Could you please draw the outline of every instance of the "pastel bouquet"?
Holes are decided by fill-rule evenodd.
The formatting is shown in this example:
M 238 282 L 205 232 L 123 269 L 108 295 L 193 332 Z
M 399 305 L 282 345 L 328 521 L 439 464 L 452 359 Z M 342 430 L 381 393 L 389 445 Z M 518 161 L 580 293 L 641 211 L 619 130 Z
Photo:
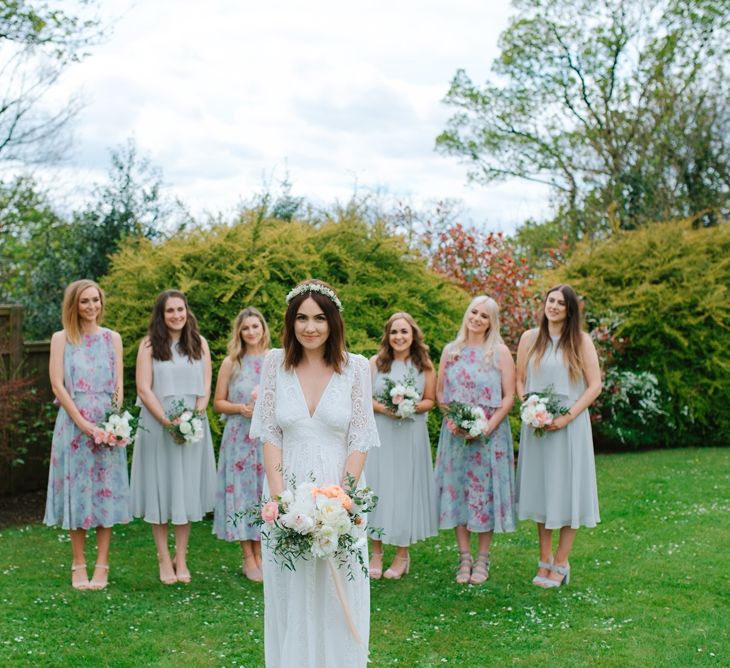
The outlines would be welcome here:
M 181 445 L 197 443 L 202 440 L 204 435 L 203 424 L 204 412 L 187 408 L 182 400 L 179 399 L 174 401 L 170 410 L 166 415 L 172 424 L 165 428 L 171 434 L 174 441 Z
M 417 389 L 415 378 L 409 374 L 400 380 L 396 381 L 389 377 L 384 378 L 385 389 L 375 398 L 383 404 L 397 417 L 403 419 L 412 418 L 416 411 L 416 405 L 420 398 L 420 394 Z
M 98 445 L 105 445 L 112 448 L 117 447 L 123 447 L 132 442 L 139 427 L 139 416 L 133 416 L 129 411 L 115 407 L 106 412 L 104 419 L 97 427 L 94 436 L 94 442 Z
M 351 556 L 357 562 L 364 574 L 368 575 L 368 565 L 364 562 L 362 549 L 366 544 L 366 514 L 374 509 L 377 504 L 377 498 L 369 488 L 356 489 L 354 477 L 348 475 L 345 488 L 338 485 L 319 487 L 311 482 L 296 485 L 294 479 L 289 480 L 288 488 L 279 495 L 241 513 L 236 513 L 236 520 L 245 515 L 251 517 L 251 524 L 263 527 L 262 536 L 275 561 L 288 570 L 296 571 L 296 562 L 301 559 L 320 558 L 331 559 L 346 567 L 350 579 L 354 578 Z
M 525 398 L 521 405 L 520 412 L 520 416 L 523 423 L 533 428 L 537 437 L 542 437 L 546 431 L 546 427 L 552 424 L 556 417 L 567 414 L 570 410 L 562 405 L 555 394 L 552 386 L 548 386 L 544 391 L 536 393 L 532 393 Z
M 457 434 L 460 432 L 466 433 L 470 439 L 474 439 L 482 435 L 487 425 L 487 419 L 483 409 L 479 406 L 458 402 L 449 403 L 445 414 L 446 426 L 452 433 Z

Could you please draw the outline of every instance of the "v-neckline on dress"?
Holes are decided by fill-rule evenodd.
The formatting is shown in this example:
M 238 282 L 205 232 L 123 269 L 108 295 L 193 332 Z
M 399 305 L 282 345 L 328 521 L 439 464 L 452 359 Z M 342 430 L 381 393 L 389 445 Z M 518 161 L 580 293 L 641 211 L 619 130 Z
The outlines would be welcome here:
M 333 371 L 315 406 L 314 411 L 310 414 L 308 403 L 299 378 L 295 369 L 291 369 L 296 381 L 307 415 L 309 419 L 313 419 L 317 412 L 329 388 L 336 373 Z

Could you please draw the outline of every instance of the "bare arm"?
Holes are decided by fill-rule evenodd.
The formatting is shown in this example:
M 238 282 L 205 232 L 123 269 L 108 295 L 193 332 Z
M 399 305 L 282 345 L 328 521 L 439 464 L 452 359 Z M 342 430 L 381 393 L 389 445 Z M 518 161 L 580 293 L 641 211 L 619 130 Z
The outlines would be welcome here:
M 222 363 L 219 372 L 216 385 L 214 397 L 214 408 L 217 412 L 229 415 L 239 414 L 250 419 L 253 411 L 253 404 L 234 403 L 228 400 L 228 388 L 234 367 L 234 362 L 227 356 Z
M 384 404 L 377 400 L 378 399 L 373 398 L 372 400 L 373 410 L 375 413 L 379 413 L 387 416 L 395 419 L 395 414 L 387 408 Z M 374 376 L 377 370 L 376 365 L 376 360 L 377 356 L 372 356 L 369 361 L 369 365 L 371 376 Z
M 445 412 L 447 406 L 443 401 L 443 387 L 447 361 L 448 357 L 447 354 L 449 349 L 449 345 L 446 345 L 442 353 L 439 365 L 438 378 L 436 388 L 436 399 L 440 409 Z
M 116 382 L 114 399 L 116 400 L 116 407 L 120 409 L 123 404 L 124 395 L 123 382 L 123 348 L 121 336 L 116 332 L 112 332 L 112 341 L 115 353 L 115 364 Z
M 204 385 L 204 395 L 197 398 L 195 407 L 197 411 L 204 412 L 206 409 L 210 399 L 212 380 L 212 368 L 210 352 L 208 344 L 205 338 L 201 337 L 202 354 Z
M 348 474 L 352 476 L 356 483 L 359 479 L 365 464 L 367 456 L 367 452 L 356 451 L 352 451 L 347 458 L 345 465 L 345 471 L 344 478 L 347 478 Z
M 546 429 L 551 431 L 560 429 L 565 427 L 592 404 L 601 393 L 602 385 L 600 366 L 597 353 L 591 337 L 583 331 L 581 338 L 581 354 L 583 362 L 583 372 L 587 387 L 583 393 L 570 408 L 568 413 L 557 418 Z
M 436 391 L 436 386 L 437 380 L 435 371 L 432 367 L 424 372 L 425 381 L 424 388 L 423 397 L 416 405 L 416 413 L 426 413 L 432 409 L 435 405 Z
M 515 387 L 518 398 L 523 399 L 525 394 L 526 373 L 527 363 L 527 357 L 529 350 L 533 343 L 536 332 L 533 330 L 528 330 L 522 334 L 518 346 L 516 368 L 515 383 Z
M 49 364 L 49 376 L 53 393 L 62 407 L 81 431 L 88 436 L 93 436 L 97 426 L 83 417 L 64 385 L 64 354 L 66 343 L 66 336 L 64 330 L 53 334 L 51 341 Z
M 165 427 L 169 426 L 171 422 L 167 417 L 162 406 L 152 390 L 153 376 L 153 370 L 152 349 L 148 337 L 145 337 L 139 347 L 136 365 L 136 378 L 137 394 L 144 405 L 153 417 Z
M 485 431 L 485 435 L 488 436 L 495 430 L 508 415 L 514 403 L 515 385 L 515 364 L 511 354 L 506 345 L 500 344 L 498 351 L 499 367 L 501 375 L 501 379 L 502 401 L 501 405 L 488 421 Z

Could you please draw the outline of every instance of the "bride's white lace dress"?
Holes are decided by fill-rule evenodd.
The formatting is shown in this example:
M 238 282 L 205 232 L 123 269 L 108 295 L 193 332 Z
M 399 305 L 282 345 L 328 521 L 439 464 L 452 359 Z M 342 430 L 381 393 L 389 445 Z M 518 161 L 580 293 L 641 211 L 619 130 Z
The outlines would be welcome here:
M 295 371 L 284 371 L 282 349 L 273 349 L 265 357 L 259 395 L 252 420 L 251 435 L 282 449 L 283 469 L 287 476 L 294 475 L 298 481 L 305 482 L 312 476 L 317 485 L 341 484 L 348 455 L 355 450 L 363 452 L 379 444 L 372 408 L 370 371 L 367 360 L 362 356 L 350 354 L 341 374 L 334 373 L 311 417 Z M 369 629 L 369 579 L 353 560 L 354 580 L 349 580 L 346 568 L 339 569 L 338 576 L 342 583 L 353 622 L 362 642 L 356 640 L 347 625 L 326 560 L 314 559 L 298 562 L 294 572 L 286 570 L 272 560 L 264 541 L 262 545 L 265 613 L 265 655 L 267 668 L 364 668 L 367 662 Z M 363 550 L 364 563 L 368 562 L 366 546 Z M 264 496 L 269 494 L 265 485 Z

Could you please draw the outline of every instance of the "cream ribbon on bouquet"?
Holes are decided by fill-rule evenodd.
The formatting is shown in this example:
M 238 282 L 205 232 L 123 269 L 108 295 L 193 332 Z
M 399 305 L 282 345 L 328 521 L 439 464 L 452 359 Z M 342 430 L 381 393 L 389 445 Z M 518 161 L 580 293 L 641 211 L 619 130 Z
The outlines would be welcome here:
M 344 614 L 345 620 L 351 633 L 356 641 L 362 646 L 363 642 L 354 624 L 347 601 L 343 586 L 339 574 L 338 569 L 332 557 L 326 559 L 335 585 L 335 589 Z

